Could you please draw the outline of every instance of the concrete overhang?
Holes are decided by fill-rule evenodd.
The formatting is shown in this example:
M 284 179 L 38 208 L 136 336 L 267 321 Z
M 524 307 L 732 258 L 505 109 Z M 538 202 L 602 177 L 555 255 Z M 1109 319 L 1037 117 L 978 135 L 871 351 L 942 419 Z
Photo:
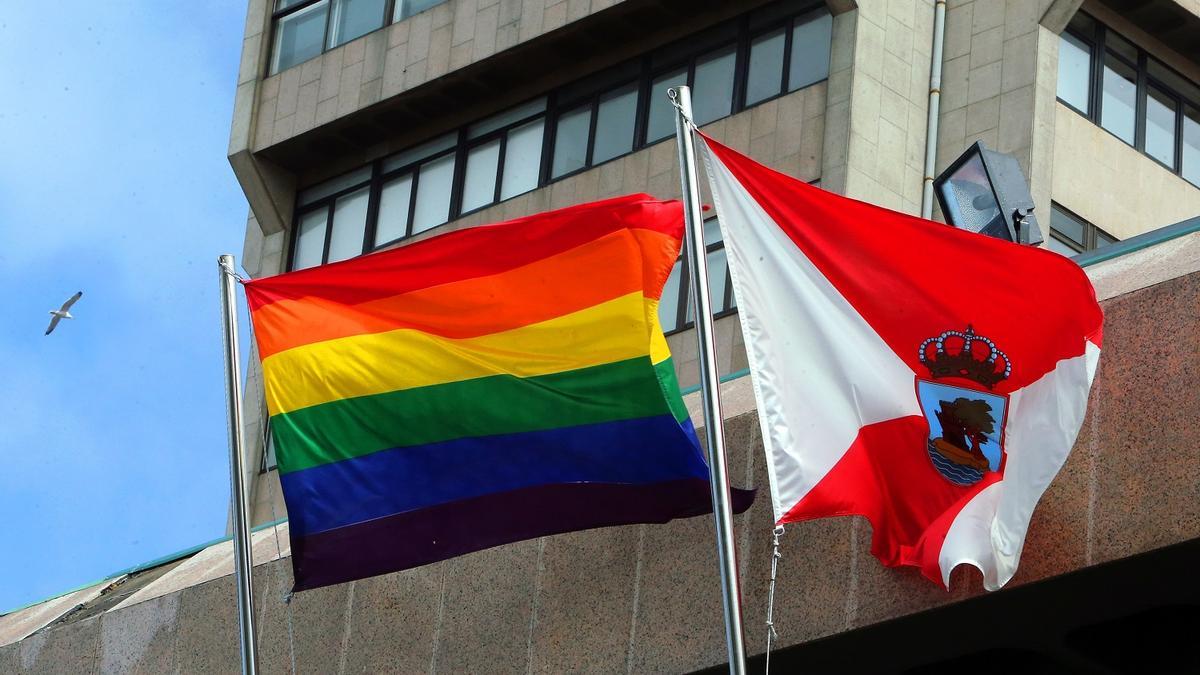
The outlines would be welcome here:
M 1190 0 L 1101 0 L 1101 4 L 1109 8 L 1144 32 L 1155 37 L 1162 43 L 1193 63 L 1200 63 L 1200 3 Z

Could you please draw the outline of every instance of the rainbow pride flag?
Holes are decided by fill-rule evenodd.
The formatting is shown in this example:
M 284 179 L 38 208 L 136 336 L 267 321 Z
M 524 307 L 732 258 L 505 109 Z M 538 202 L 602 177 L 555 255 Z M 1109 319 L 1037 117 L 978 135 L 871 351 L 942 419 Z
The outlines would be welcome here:
M 709 474 L 680 394 L 668 348 L 657 319 L 658 297 L 679 251 L 683 220 L 680 204 L 635 195 L 570 208 L 500 224 L 450 233 L 397 249 L 246 283 L 277 458 L 290 523 L 295 589 L 307 589 L 422 565 L 497 545 L 555 533 L 620 524 L 658 522 L 710 512 Z M 752 495 L 738 492 L 738 509 L 748 507 Z

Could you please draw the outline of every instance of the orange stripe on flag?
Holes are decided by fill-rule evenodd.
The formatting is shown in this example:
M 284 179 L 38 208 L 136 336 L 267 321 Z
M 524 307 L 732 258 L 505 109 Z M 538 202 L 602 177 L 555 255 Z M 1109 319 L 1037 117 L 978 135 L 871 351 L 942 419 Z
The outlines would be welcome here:
M 292 348 L 338 338 L 403 329 L 412 329 L 447 338 L 470 338 L 513 329 L 561 316 L 637 291 L 661 286 L 662 281 L 653 279 L 664 268 L 668 269 L 677 254 L 678 239 L 650 230 L 621 230 L 571 250 L 498 274 L 452 282 L 358 304 L 349 305 L 317 297 L 279 301 L 256 310 L 253 317 L 262 359 Z

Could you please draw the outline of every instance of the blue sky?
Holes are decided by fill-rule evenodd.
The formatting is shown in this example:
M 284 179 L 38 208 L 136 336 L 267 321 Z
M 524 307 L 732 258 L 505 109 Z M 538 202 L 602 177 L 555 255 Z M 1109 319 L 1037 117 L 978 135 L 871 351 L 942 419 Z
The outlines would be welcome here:
M 171 2 L 8 2 L 0 16 L 0 314 L 0 508 L 4 555 L 0 557 L 0 612 L 106 576 L 112 572 L 223 535 L 229 487 L 216 257 L 226 251 L 240 256 L 247 206 L 225 157 L 246 6 L 244 0 Z M 43 336 L 50 310 L 79 289 L 85 295 L 53 335 Z

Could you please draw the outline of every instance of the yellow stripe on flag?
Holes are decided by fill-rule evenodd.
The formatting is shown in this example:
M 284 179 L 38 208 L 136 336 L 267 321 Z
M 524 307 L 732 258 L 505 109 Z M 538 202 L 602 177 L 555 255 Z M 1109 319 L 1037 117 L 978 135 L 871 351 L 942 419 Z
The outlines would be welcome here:
M 340 338 L 302 346 L 278 353 L 262 360 L 268 409 L 273 416 L 331 401 L 500 374 L 528 377 L 574 370 L 651 354 L 659 361 L 670 355 L 657 327 L 651 338 L 646 316 L 656 316 L 650 301 L 639 291 L 554 319 L 480 337 L 461 339 L 445 338 L 410 329 Z

